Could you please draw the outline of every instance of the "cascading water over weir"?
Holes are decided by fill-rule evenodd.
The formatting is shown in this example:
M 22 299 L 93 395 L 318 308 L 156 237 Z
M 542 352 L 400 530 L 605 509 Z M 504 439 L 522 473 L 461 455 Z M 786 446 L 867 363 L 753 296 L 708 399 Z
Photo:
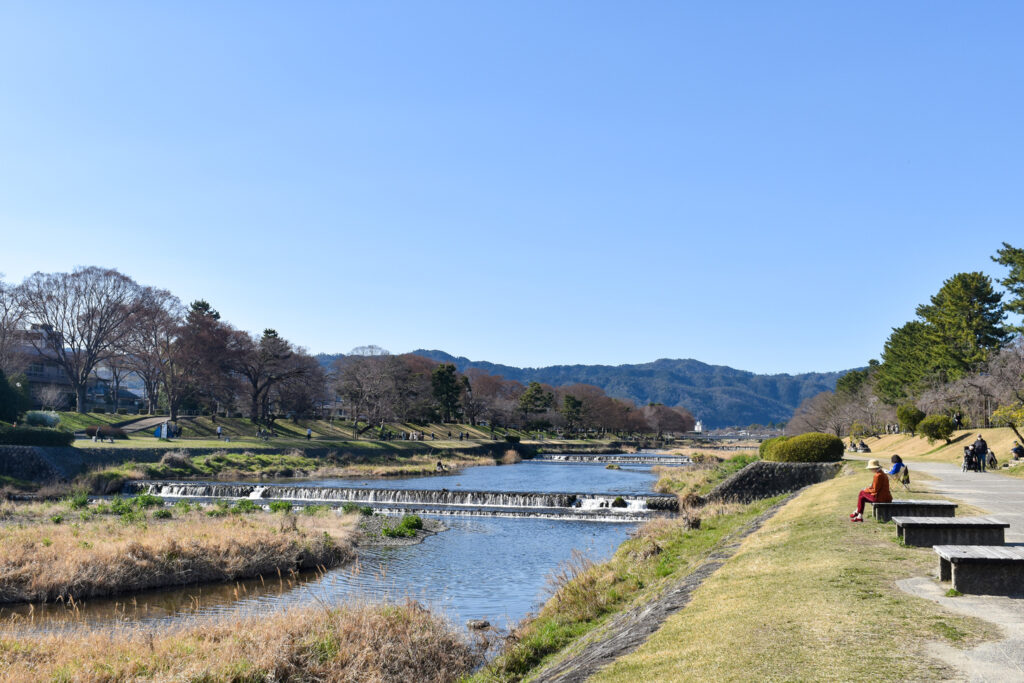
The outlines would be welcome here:
M 654 494 L 576 493 L 496 491 L 395 489 L 360 487 L 303 486 L 287 484 L 239 484 L 204 482 L 162 481 L 134 481 L 126 484 L 124 492 L 128 494 L 145 493 L 170 499 L 249 499 L 255 502 L 287 501 L 297 504 L 324 504 L 339 505 L 350 503 L 369 506 L 381 512 L 502 517 L 532 517 L 590 519 L 596 521 L 637 521 L 678 510 L 678 500 L 674 495 Z

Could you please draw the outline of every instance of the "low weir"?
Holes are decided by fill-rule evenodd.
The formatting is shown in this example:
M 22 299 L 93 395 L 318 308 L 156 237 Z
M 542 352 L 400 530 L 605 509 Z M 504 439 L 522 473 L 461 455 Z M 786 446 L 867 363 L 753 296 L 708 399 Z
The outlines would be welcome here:
M 533 460 L 556 462 L 587 463 L 606 463 L 648 465 L 684 465 L 693 463 L 688 456 L 661 455 L 638 453 L 640 454 L 545 454 L 535 456 Z
M 304 486 L 289 484 L 253 484 L 171 481 L 133 481 L 126 484 L 123 491 L 127 494 L 145 493 L 171 499 L 245 499 L 268 502 L 279 500 L 302 504 L 336 504 L 353 503 L 370 506 L 381 512 L 472 515 L 510 517 L 538 517 L 628 521 L 638 521 L 660 513 L 678 512 L 678 500 L 675 495 L 659 494 L 572 493 L 548 492 L 484 491 L 438 489 L 396 489 L 361 487 Z

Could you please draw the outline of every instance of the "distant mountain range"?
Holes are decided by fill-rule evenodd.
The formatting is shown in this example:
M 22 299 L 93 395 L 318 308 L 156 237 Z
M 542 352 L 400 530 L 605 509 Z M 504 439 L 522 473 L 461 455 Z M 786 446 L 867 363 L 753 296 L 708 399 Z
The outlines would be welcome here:
M 522 368 L 452 356 L 444 351 L 419 349 L 411 353 L 440 362 L 453 363 L 460 372 L 472 367 L 525 383 L 536 381 L 554 386 L 583 383 L 601 387 L 610 396 L 631 400 L 641 406 L 653 402 L 685 407 L 710 428 L 787 421 L 801 401 L 822 391 L 834 389 L 837 379 L 848 371 L 818 373 L 761 375 L 724 366 L 709 365 L 693 359 L 661 359 L 650 363 L 614 366 L 600 365 L 561 365 L 538 368 Z M 321 361 L 326 365 L 338 355 L 320 355 Z

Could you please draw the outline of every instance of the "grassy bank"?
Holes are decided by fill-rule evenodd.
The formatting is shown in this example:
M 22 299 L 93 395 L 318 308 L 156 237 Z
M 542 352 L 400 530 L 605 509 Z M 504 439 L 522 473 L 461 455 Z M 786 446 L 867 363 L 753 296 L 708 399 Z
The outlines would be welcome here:
M 926 642 L 940 640 L 964 646 L 993 633 L 987 624 L 947 613 L 931 602 L 905 595 L 895 585 L 896 580 L 935 572 L 937 561 L 932 550 L 897 545 L 892 524 L 850 523 L 846 517 L 866 479 L 861 470 L 806 490 L 744 542 L 741 550 L 697 590 L 690 605 L 667 620 L 663 627 L 634 653 L 622 658 L 595 678 L 601 681 L 669 680 L 873 680 L 933 680 L 950 678 L 952 674 L 928 657 L 924 649 Z
M 375 478 L 391 476 L 409 476 L 435 474 L 438 461 L 448 470 L 481 465 L 495 465 L 498 461 L 489 457 L 477 457 L 460 454 L 430 455 L 413 455 L 398 459 L 330 456 L 322 458 L 308 456 L 299 451 L 282 454 L 253 452 L 231 453 L 227 451 L 208 455 L 190 456 L 187 451 L 170 451 L 156 463 L 143 463 L 131 461 L 100 468 L 79 477 L 74 485 L 96 494 L 109 494 L 118 492 L 126 481 L 141 479 L 218 479 L 223 480 L 293 478 L 358 477 Z
M 61 503 L 0 504 L 0 602 L 48 601 L 111 595 L 161 587 L 271 575 L 294 570 L 336 566 L 351 558 L 358 515 L 339 516 L 325 512 L 319 515 L 270 514 L 245 501 L 206 508 L 182 503 L 167 509 L 159 499 L 149 496 L 89 504 L 82 495 Z
M 762 501 L 748 506 L 715 504 L 674 519 L 658 519 L 645 524 L 635 535 L 620 546 L 610 561 L 596 566 L 578 555 L 550 577 L 552 596 L 537 615 L 517 627 L 514 640 L 498 658 L 475 676 L 477 681 L 517 681 L 526 678 L 582 636 L 600 627 L 615 614 L 628 607 L 652 599 L 668 582 L 687 576 L 728 536 L 740 529 L 765 510 L 774 501 Z M 701 515 L 700 528 L 693 528 L 696 514 Z
M 178 628 L 157 633 L 124 630 L 24 637 L 0 636 L 0 679 L 16 681 L 39 680 L 97 682 L 136 680 L 167 681 L 328 681 L 445 682 L 457 680 L 479 663 L 481 655 L 446 622 L 412 603 L 401 606 L 370 606 L 329 609 L 317 606 L 223 623 Z
M 887 462 L 892 454 L 898 454 L 909 464 L 917 460 L 953 463 L 959 465 L 963 459 L 963 448 L 973 443 L 978 434 L 982 434 L 990 449 L 994 451 L 1000 464 L 1007 462 L 1012 458 L 1010 450 L 1013 441 L 1018 439 L 1010 428 L 983 428 L 985 429 L 962 430 L 955 432 L 951 437 L 952 443 L 947 444 L 943 439 L 930 444 L 925 437 L 906 434 L 885 435 L 878 437 L 870 437 L 863 439 L 873 452 L 862 457 L 878 458 Z
M 759 459 L 756 453 L 744 452 L 729 453 L 727 458 L 702 456 L 701 458 L 691 455 L 695 464 L 683 467 L 654 466 L 651 471 L 659 477 L 653 489 L 660 493 L 676 493 L 684 503 L 688 496 L 704 496 L 720 483 L 749 464 Z

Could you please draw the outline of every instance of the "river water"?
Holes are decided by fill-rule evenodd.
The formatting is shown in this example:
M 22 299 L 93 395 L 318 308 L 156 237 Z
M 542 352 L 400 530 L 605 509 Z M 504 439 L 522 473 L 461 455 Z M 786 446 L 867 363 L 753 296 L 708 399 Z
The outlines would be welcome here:
M 2 608 L 0 616 L 29 621 L 37 628 L 59 628 L 84 621 L 104 623 L 116 619 L 128 623 L 157 625 L 171 621 L 264 612 L 312 602 L 329 605 L 353 599 L 370 601 L 415 599 L 448 615 L 456 623 L 485 618 L 498 627 L 510 627 L 547 600 L 547 576 L 577 550 L 596 561 L 606 560 L 636 527 L 637 523 L 610 523 L 572 519 L 461 517 L 441 516 L 448 530 L 428 537 L 419 545 L 388 548 L 374 547 L 359 548 L 358 562 L 320 574 L 149 592 L 135 597 L 87 601 L 70 610 L 62 605 Z M 647 465 L 624 465 L 618 470 L 606 470 L 604 464 L 528 461 L 514 465 L 469 468 L 449 475 L 387 480 L 329 479 L 302 482 L 304 486 L 513 491 L 637 494 L 649 493 L 656 478 Z

